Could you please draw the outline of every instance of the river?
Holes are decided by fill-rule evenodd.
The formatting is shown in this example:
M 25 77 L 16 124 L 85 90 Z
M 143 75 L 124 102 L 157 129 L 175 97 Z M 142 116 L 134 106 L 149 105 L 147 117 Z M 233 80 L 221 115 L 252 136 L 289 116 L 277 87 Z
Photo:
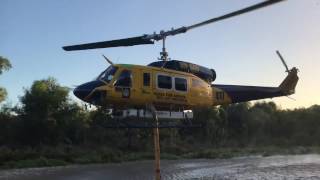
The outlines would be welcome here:
M 176 179 L 178 180 L 183 179 L 194 180 L 199 179 L 204 180 L 219 179 L 235 179 L 239 180 L 246 179 L 284 179 L 288 180 L 299 179 L 320 179 L 320 155 L 311 154 L 307 155 L 297 155 L 275 156 L 264 157 L 258 156 L 241 157 L 228 159 L 211 159 L 175 160 L 161 160 L 161 169 L 162 179 L 166 179 L 171 180 Z M 0 170 L 0 180 L 104 180 L 113 179 L 120 180 L 125 179 L 136 180 L 153 179 L 153 161 L 139 161 L 137 162 L 131 162 L 112 164 L 86 165 L 76 165 L 61 167 L 36 168 L 5 170 Z

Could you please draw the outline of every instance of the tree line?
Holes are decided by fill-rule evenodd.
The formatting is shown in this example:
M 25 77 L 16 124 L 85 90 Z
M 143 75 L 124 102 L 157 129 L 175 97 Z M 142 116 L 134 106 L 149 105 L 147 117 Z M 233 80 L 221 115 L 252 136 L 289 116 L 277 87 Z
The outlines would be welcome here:
M 75 163 L 96 162 L 106 162 L 121 159 L 121 156 L 127 155 L 125 159 L 133 158 L 143 152 L 148 152 L 147 156 L 151 159 L 153 150 L 152 129 L 112 129 L 104 128 L 113 121 L 107 110 L 99 107 L 94 110 L 88 110 L 72 100 L 69 96 L 69 89 L 59 84 L 55 79 L 51 78 L 34 81 L 30 88 L 25 89 L 18 105 L 14 106 L 3 104 L 0 111 L 0 167 L 5 165 L 10 167 L 11 162 L 36 158 L 61 159 L 65 162 Z M 272 102 L 259 102 L 254 104 L 248 103 L 242 103 L 225 106 L 195 110 L 193 122 L 204 124 L 203 128 L 185 129 L 160 129 L 160 137 L 162 153 L 177 155 L 185 154 L 202 149 L 234 148 L 238 149 L 250 147 L 264 147 L 275 146 L 279 147 L 314 146 L 320 146 L 320 106 L 316 105 L 306 108 L 299 108 L 285 111 Z M 90 152 L 95 152 L 92 156 L 85 158 Z M 6 65 L 7 69 L 12 66 Z

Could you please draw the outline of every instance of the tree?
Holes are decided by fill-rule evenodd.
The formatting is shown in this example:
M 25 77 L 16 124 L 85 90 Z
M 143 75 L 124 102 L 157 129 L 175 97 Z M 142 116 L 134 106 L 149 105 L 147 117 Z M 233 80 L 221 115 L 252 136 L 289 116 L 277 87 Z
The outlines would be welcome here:
M 1 87 L 0 88 L 0 102 L 4 101 L 7 95 L 7 92 L 5 88 Z
M 12 66 L 9 60 L 8 59 L 1 56 L 0 57 L 0 76 L 4 71 L 8 71 Z
M 12 67 L 9 60 L 1 56 L 0 57 L 0 75 L 5 71 L 7 71 Z M 7 95 L 7 92 L 5 88 L 1 87 L 0 88 L 0 102 L 4 101 Z
M 49 144 L 57 142 L 60 135 L 57 135 L 57 127 L 59 124 L 59 113 L 65 110 L 69 106 L 68 101 L 68 88 L 60 86 L 54 78 L 47 78 L 49 79 L 38 80 L 33 83 L 30 89 L 26 89 L 24 96 L 20 98 L 22 105 L 20 115 L 21 121 L 23 122 L 22 131 L 22 142 L 35 145 L 38 144 Z
M 4 145 L 10 145 L 15 144 L 15 135 L 16 131 L 15 126 L 17 121 L 16 121 L 17 119 L 13 112 L 13 109 L 10 104 L 5 104 L 1 106 L 0 113 L 0 147 Z
M 240 145 L 245 143 L 247 135 L 247 127 L 246 122 L 248 118 L 249 112 L 250 103 L 246 102 L 241 103 L 233 104 L 232 104 L 226 107 L 227 118 L 228 122 L 228 132 L 230 139 L 235 140 L 235 142 L 233 143 Z

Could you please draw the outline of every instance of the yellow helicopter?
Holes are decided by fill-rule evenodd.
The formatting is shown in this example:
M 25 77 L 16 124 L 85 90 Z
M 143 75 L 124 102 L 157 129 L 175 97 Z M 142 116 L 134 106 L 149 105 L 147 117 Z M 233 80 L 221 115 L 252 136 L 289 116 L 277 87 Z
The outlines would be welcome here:
M 91 104 L 119 110 L 132 109 L 145 109 L 147 105 L 152 105 L 156 110 L 171 111 L 191 110 L 198 107 L 211 107 L 221 105 L 275 97 L 292 95 L 295 91 L 295 88 L 298 81 L 297 68 L 289 69 L 280 53 L 276 51 L 285 67 L 288 75 L 279 86 L 275 87 L 244 86 L 234 85 L 220 85 L 213 83 L 216 78 L 216 72 L 212 69 L 191 63 L 177 60 L 169 60 L 165 46 L 165 42 L 167 37 L 187 32 L 192 29 L 229 18 L 281 2 L 285 0 L 268 0 L 240 10 L 196 24 L 166 31 L 160 31 L 160 33 L 148 34 L 136 37 L 115 40 L 68 46 L 63 47 L 64 50 L 68 51 L 125 46 L 130 46 L 146 44 L 153 44 L 157 41 L 162 40 L 163 46 L 161 56 L 158 61 L 153 62 L 146 66 L 127 64 L 115 64 L 105 56 L 104 57 L 111 65 L 94 80 L 81 85 L 74 89 L 75 96 L 84 101 Z
M 130 46 L 146 44 L 153 44 L 157 41 L 162 40 L 163 46 L 159 61 L 153 62 L 146 66 L 127 64 L 115 64 L 105 56 L 104 57 L 111 65 L 94 80 L 81 85 L 74 89 L 75 96 L 88 103 L 117 110 L 139 109 L 135 112 L 137 117 L 141 116 L 146 117 L 145 110 L 141 114 L 140 109 L 145 109 L 153 114 L 151 115 L 155 121 L 151 126 L 128 126 L 126 122 L 123 128 L 153 128 L 155 163 L 155 179 L 161 180 L 160 167 L 160 153 L 159 132 L 158 128 L 180 128 L 176 125 L 170 126 L 171 125 L 160 126 L 158 119 L 159 111 L 168 111 L 170 118 L 174 111 L 192 110 L 198 107 L 211 107 L 219 105 L 228 104 L 260 99 L 291 95 L 295 92 L 295 88 L 298 81 L 298 71 L 295 67 L 289 70 L 281 54 L 277 51 L 277 53 L 285 67 L 288 74 L 279 86 L 275 87 L 244 86 L 234 85 L 220 85 L 212 83 L 216 78 L 215 70 L 191 63 L 177 60 L 169 60 L 165 45 L 165 41 L 167 37 L 183 33 L 195 28 L 226 19 L 274 4 L 285 0 L 268 0 L 246 8 L 215 18 L 189 26 L 179 28 L 152 34 L 146 34 L 141 36 L 123 39 L 76 45 L 63 47 L 64 50 L 68 51 L 115 47 L 124 46 Z M 186 117 L 183 112 L 181 117 Z

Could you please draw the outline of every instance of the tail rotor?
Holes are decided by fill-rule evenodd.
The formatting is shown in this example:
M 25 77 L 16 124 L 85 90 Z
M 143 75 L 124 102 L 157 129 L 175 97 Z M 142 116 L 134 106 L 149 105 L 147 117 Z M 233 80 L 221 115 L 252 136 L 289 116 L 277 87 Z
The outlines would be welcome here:
M 298 75 L 297 77 L 298 71 L 299 70 L 295 67 L 293 67 L 290 71 L 283 57 L 278 50 L 276 52 L 284 66 L 285 66 L 286 71 L 288 74 L 287 76 L 282 82 L 279 86 L 279 87 L 284 94 L 286 95 L 290 95 L 294 93 L 295 93 L 295 88 L 299 79 Z
M 284 66 L 285 66 L 286 70 L 286 72 L 288 72 L 289 74 L 290 71 L 283 57 L 278 50 L 276 52 Z

